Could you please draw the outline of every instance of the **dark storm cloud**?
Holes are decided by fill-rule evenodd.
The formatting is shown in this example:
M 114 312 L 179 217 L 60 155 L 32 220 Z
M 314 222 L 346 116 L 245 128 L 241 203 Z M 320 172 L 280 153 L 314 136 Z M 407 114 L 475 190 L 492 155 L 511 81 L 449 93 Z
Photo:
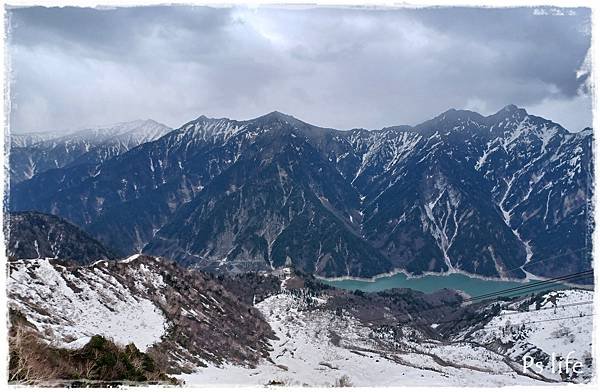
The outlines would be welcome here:
M 489 10 L 485 12 L 475 9 L 466 9 L 461 11 L 455 11 L 451 18 L 448 11 L 439 10 L 424 14 L 421 20 L 443 33 L 467 40 L 475 34 L 474 39 L 481 40 L 496 51 L 501 56 L 499 60 L 499 74 L 530 79 L 536 78 L 546 83 L 555 84 L 564 94 L 572 96 L 576 94 L 580 85 L 573 70 L 579 67 L 591 43 L 584 33 L 590 27 L 590 10 L 582 9 L 577 10 L 578 17 L 540 16 L 533 13 L 530 9 L 525 11 L 506 9 Z
M 13 130 L 54 129 L 150 117 L 175 127 L 202 114 L 245 119 L 277 109 L 316 124 L 341 128 L 361 127 L 374 128 L 403 123 L 418 123 L 451 107 L 468 108 L 488 114 L 511 102 L 562 123 L 574 131 L 591 124 L 591 102 L 586 89 L 587 80 L 584 63 L 590 44 L 590 11 L 576 8 L 557 16 L 533 8 L 501 9 L 451 8 L 376 10 L 341 8 L 218 8 L 175 6 L 121 8 L 108 10 L 77 8 L 22 8 L 10 10 L 9 54 L 12 60 L 12 101 L 11 122 Z

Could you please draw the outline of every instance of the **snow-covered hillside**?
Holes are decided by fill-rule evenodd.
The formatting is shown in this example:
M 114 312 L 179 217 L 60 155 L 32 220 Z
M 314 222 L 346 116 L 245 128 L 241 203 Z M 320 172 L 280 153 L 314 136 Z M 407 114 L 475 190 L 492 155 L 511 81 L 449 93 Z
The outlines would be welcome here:
M 217 384 L 246 385 L 282 384 L 296 386 L 324 386 L 349 385 L 361 387 L 374 386 L 463 385 L 468 384 L 495 386 L 516 383 L 533 384 L 534 380 L 524 377 L 518 377 L 509 381 L 502 373 L 511 372 L 509 368 L 499 360 L 497 366 L 480 371 L 460 368 L 460 361 L 456 366 L 441 366 L 434 358 L 424 354 L 386 348 L 379 338 L 373 337 L 373 331 L 350 316 L 339 317 L 330 312 L 317 310 L 311 311 L 305 308 L 302 300 L 288 293 L 270 297 L 257 305 L 280 339 L 274 343 L 270 361 L 265 361 L 255 369 L 226 366 L 220 368 L 212 367 L 184 377 L 189 385 Z M 460 348 L 465 357 L 475 352 Z
M 240 301 L 214 280 L 197 271 L 187 271 L 166 260 L 142 255 L 135 255 L 119 261 L 98 261 L 88 267 L 58 260 L 45 259 L 19 260 L 10 263 L 10 276 L 8 280 L 8 300 L 10 309 L 21 314 L 37 331 L 46 342 L 56 347 L 79 348 L 88 343 L 92 336 L 101 335 L 123 345 L 134 343 L 136 347 L 157 357 L 174 373 L 210 363 L 220 364 L 226 359 L 232 363 L 249 365 L 266 355 L 271 330 L 255 310 Z
M 39 331 L 47 331 L 46 337 L 49 343 L 60 347 L 73 348 L 83 347 L 93 335 L 102 335 L 124 345 L 132 343 L 144 351 L 153 344 L 159 342 L 167 327 L 167 321 L 162 311 L 148 299 L 135 295 L 130 288 L 99 269 L 79 269 L 73 273 L 60 264 L 52 264 L 47 258 L 28 261 L 19 261 L 12 263 L 9 287 L 9 304 L 23 313 L 36 327 Z
M 486 345 L 498 345 L 504 354 L 512 359 L 522 362 L 523 355 L 529 355 L 544 363 L 543 374 L 549 378 L 560 380 L 562 375 L 556 371 L 552 371 L 552 355 L 555 354 L 556 358 L 567 358 L 568 354 L 572 361 L 579 361 L 584 365 L 582 373 L 576 380 L 591 377 L 592 367 L 593 292 L 581 290 L 566 290 L 562 291 L 554 291 L 544 295 L 542 299 L 533 303 L 528 299 L 506 305 L 500 313 L 483 326 L 478 326 L 475 331 L 468 330 L 458 336 L 459 338 L 470 335 L 467 339 Z
M 225 365 L 220 367 L 212 366 L 183 377 L 189 385 L 223 384 L 234 385 L 264 385 L 269 384 L 307 386 L 431 386 L 436 385 L 493 386 L 543 384 L 560 378 L 523 372 L 520 357 L 500 352 L 495 344 L 483 337 L 498 326 L 497 318 L 492 319 L 487 326 L 471 339 L 462 337 L 452 342 L 430 339 L 415 329 L 405 328 L 402 337 L 385 330 L 378 330 L 361 322 L 346 312 L 338 313 L 332 312 L 321 305 L 327 302 L 327 298 L 314 298 L 307 303 L 305 295 L 286 291 L 270 297 L 255 305 L 264 315 L 280 340 L 273 342 L 273 350 L 268 361 L 264 359 L 257 368 L 247 368 Z M 562 350 L 574 349 L 579 351 L 591 343 L 591 323 L 585 323 L 571 331 L 576 343 L 572 346 L 562 346 Z M 562 345 L 562 339 L 554 331 L 557 324 L 546 332 L 530 338 L 546 351 Z M 581 291 L 566 291 L 557 294 L 573 300 L 589 298 L 589 293 Z M 546 319 L 541 315 L 532 317 L 537 320 Z M 526 340 L 516 338 L 520 343 L 529 344 Z

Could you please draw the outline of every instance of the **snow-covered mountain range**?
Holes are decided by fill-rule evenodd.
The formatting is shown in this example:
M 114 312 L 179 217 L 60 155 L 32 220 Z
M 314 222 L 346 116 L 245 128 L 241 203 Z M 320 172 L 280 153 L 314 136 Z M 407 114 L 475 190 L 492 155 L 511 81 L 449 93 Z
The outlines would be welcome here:
M 36 210 L 55 214 L 81 226 L 102 242 L 125 255 L 140 252 L 168 257 L 181 263 L 213 271 L 270 270 L 290 263 L 304 271 L 330 277 L 341 276 L 368 277 L 400 269 L 414 274 L 455 271 L 500 278 L 524 278 L 529 273 L 541 276 L 559 276 L 591 268 L 592 132 L 588 129 L 573 134 L 554 122 L 530 114 L 511 104 L 491 116 L 453 109 L 417 126 L 400 126 L 369 131 L 362 129 L 343 131 L 321 128 L 277 112 L 246 121 L 200 117 L 165 135 L 107 159 L 91 160 L 39 174 L 12 187 L 10 194 L 11 210 Z

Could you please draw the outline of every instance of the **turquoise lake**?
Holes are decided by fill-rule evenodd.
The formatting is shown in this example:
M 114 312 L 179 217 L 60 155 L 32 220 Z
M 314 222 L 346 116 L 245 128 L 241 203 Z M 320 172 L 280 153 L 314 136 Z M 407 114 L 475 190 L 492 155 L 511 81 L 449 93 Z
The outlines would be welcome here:
M 441 276 L 431 275 L 409 278 L 404 273 L 399 273 L 392 276 L 379 278 L 374 281 L 365 281 L 350 279 L 332 281 L 326 280 L 321 280 L 322 282 L 335 287 L 350 290 L 360 290 L 366 292 L 373 292 L 396 288 L 408 288 L 421 291 L 427 293 L 431 293 L 441 289 L 448 288 L 460 290 L 471 296 L 476 296 L 488 294 L 507 289 L 512 289 L 541 281 L 531 280 L 527 282 L 485 280 L 467 276 L 462 274 L 452 274 Z M 510 295 L 527 295 L 533 292 L 551 289 L 565 288 L 565 286 L 557 283 L 552 284 L 548 284 L 535 288 L 524 288 L 522 292 L 511 292 Z

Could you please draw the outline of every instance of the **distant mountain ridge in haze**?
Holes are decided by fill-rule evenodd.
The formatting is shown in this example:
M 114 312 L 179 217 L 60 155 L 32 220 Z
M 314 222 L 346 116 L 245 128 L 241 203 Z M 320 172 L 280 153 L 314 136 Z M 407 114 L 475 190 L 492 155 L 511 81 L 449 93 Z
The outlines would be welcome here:
M 122 153 L 140 144 L 157 139 L 170 131 L 169 127 L 149 119 L 118 123 L 100 127 L 70 131 L 56 132 L 18 133 L 10 135 L 10 181 L 14 184 L 31 178 L 35 175 L 49 170 L 82 164 L 97 164 Z
M 212 119 L 202 116 L 155 140 L 96 164 L 76 165 L 42 173 L 14 186 L 10 195 L 12 210 L 32 209 L 54 213 L 80 225 L 103 242 L 123 253 L 143 252 L 172 258 L 183 264 L 214 271 L 268 270 L 290 263 L 304 271 L 330 277 L 348 276 L 368 277 L 401 269 L 413 274 L 454 271 L 499 278 L 524 278 L 527 272 L 543 276 L 557 276 L 589 269 L 591 260 L 592 136 L 591 130 L 573 134 L 551 121 L 530 114 L 512 104 L 489 116 L 454 108 L 417 126 L 399 126 L 370 131 L 362 129 L 342 131 L 314 126 L 278 111 L 250 120 Z

